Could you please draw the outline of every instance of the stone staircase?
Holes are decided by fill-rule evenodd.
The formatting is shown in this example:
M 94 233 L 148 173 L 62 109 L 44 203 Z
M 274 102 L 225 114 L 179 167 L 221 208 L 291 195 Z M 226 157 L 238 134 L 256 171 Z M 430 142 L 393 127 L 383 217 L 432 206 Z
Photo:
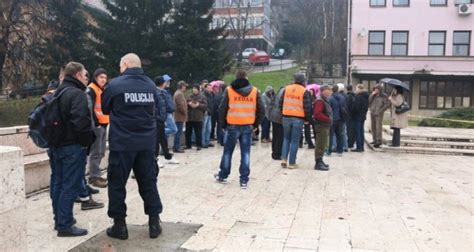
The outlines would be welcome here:
M 388 146 L 392 138 L 392 131 L 388 126 L 384 126 L 383 139 L 383 144 L 381 149 L 375 149 L 369 145 L 369 147 L 376 151 L 402 153 L 441 155 L 457 155 L 474 156 L 474 130 L 470 129 L 456 129 L 442 128 L 420 127 L 414 127 L 401 130 L 401 147 L 392 147 Z M 372 137 L 371 133 L 366 133 L 366 142 L 368 143 L 372 142 Z

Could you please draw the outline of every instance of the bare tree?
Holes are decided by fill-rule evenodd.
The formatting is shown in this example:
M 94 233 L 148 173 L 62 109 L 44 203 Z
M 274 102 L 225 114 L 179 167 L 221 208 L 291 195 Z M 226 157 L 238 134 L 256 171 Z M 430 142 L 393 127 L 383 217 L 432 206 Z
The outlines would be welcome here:
M 43 38 L 45 33 L 44 24 L 44 18 L 46 17 L 45 0 L 2 0 L 0 3 L 0 88 L 6 84 L 14 90 L 20 89 L 25 81 L 33 77 L 38 69 L 38 60 L 42 60 L 35 55 L 41 52 L 39 45 L 44 42 Z
M 347 0 L 293 0 L 290 9 L 291 13 L 300 13 L 297 15 L 289 15 L 289 22 L 290 26 L 302 30 L 302 37 L 297 39 L 301 40 L 303 45 L 299 48 L 300 62 L 307 61 L 309 65 L 316 65 L 320 67 L 327 65 L 341 65 L 344 70 L 345 59 L 347 28 Z
M 228 20 L 225 25 L 230 33 L 230 34 L 236 41 L 238 52 L 238 65 L 240 65 L 242 61 L 242 56 L 243 44 L 246 39 L 247 35 L 256 29 L 262 27 L 265 21 L 263 16 L 259 22 L 255 21 L 254 15 L 254 8 L 251 4 L 251 0 L 232 0 L 231 5 L 234 6 L 237 11 L 234 13 L 230 7 L 228 10 Z M 249 22 L 251 17 L 254 22 Z

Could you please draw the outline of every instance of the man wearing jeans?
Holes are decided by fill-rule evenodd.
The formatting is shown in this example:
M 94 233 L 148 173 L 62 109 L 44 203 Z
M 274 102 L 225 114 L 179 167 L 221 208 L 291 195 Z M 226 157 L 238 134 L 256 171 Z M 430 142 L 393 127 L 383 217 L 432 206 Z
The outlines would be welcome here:
M 213 108 L 214 106 L 214 94 L 212 91 L 212 87 L 209 83 L 205 83 L 204 86 L 203 94 L 206 98 L 207 102 L 207 110 L 204 115 L 203 121 L 202 132 L 202 140 L 203 148 L 214 147 L 214 146 L 215 145 L 210 142 L 211 132 L 212 124 L 211 126 Z
M 87 235 L 87 230 L 75 226 L 75 221 L 73 217 L 73 207 L 74 201 L 80 194 L 84 178 L 86 162 L 87 150 L 93 143 L 95 139 L 92 129 L 91 112 L 88 106 L 88 100 L 85 92 L 88 79 L 86 75 L 86 70 L 82 64 L 75 62 L 71 62 L 66 65 L 64 71 L 65 77 L 55 94 L 63 94 L 59 97 L 60 115 L 62 122 L 62 127 L 58 126 L 56 131 L 57 139 L 51 140 L 49 151 L 52 172 L 50 186 L 55 225 L 55 229 L 58 231 L 57 235 L 61 237 L 72 236 L 80 236 Z
M 306 80 L 304 74 L 298 72 L 294 77 L 294 83 L 285 87 L 280 102 L 280 109 L 282 110 L 283 120 L 282 119 L 283 125 L 284 137 L 283 141 L 281 161 L 282 161 L 281 166 L 285 168 L 293 169 L 297 168 L 296 159 L 299 143 L 304 123 L 312 123 L 312 108 L 311 95 L 306 89 Z
M 224 91 L 223 98 L 219 107 L 219 119 L 224 130 L 224 150 L 220 165 L 220 172 L 213 175 L 217 182 L 225 184 L 230 173 L 231 168 L 232 155 L 238 140 L 241 148 L 240 180 L 240 185 L 242 189 L 246 189 L 249 180 L 250 168 L 250 150 L 252 142 L 252 136 L 253 130 L 257 128 L 264 116 L 265 110 L 261 97 L 257 89 L 248 82 L 246 72 L 242 70 L 238 70 L 236 74 L 236 79 L 232 82 L 231 86 Z
M 181 146 L 181 138 L 183 131 L 184 124 L 187 120 L 188 115 L 187 114 L 188 111 L 186 99 L 184 93 L 189 85 L 185 82 L 181 80 L 178 84 L 178 89 L 174 95 L 173 100 L 176 106 L 176 109 L 174 114 L 174 118 L 176 122 L 177 130 L 174 138 L 173 153 L 185 153 Z

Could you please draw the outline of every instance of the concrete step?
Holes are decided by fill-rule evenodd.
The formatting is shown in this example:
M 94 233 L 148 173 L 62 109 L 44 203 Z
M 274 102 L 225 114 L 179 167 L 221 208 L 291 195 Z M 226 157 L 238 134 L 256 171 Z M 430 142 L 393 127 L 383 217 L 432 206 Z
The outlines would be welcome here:
M 470 135 L 465 134 L 459 135 L 444 133 L 443 134 L 430 132 L 429 131 L 425 133 L 424 132 L 412 133 L 404 132 L 403 128 L 401 131 L 401 139 L 410 140 L 425 141 L 448 142 L 474 143 L 474 134 Z M 393 132 L 388 126 L 384 126 L 384 132 L 391 136 L 392 136 Z M 458 130 L 456 129 L 450 129 L 453 130 Z
M 388 144 L 391 143 L 391 136 L 385 132 L 383 134 L 383 143 L 382 148 L 375 148 L 368 143 L 372 142 L 372 134 L 369 132 L 365 132 L 365 140 L 369 148 L 374 151 L 379 152 L 409 153 L 414 154 L 420 154 L 443 155 L 459 155 L 474 156 L 474 149 L 464 149 L 450 148 L 446 146 L 441 145 L 447 142 L 434 142 L 430 141 L 424 143 L 419 141 L 413 141 L 418 146 L 409 146 L 393 147 L 389 147 Z M 422 145 L 424 144 L 429 144 L 429 147 Z
M 429 141 L 417 140 L 401 139 L 401 145 L 404 146 L 413 147 L 432 148 L 453 149 L 459 149 L 474 150 L 474 143 L 470 142 L 462 142 L 440 141 Z
M 474 156 L 474 150 L 462 149 L 437 148 L 412 147 L 405 146 L 397 147 L 391 147 L 383 145 L 382 147 L 382 151 L 385 152 L 392 152 L 403 153 L 418 154 L 439 155 L 457 155 Z

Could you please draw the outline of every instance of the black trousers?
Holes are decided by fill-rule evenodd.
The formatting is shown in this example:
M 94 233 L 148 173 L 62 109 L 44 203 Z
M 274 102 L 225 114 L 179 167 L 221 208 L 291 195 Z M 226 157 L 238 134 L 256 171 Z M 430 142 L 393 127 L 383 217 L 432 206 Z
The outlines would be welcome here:
M 211 131 L 210 138 L 212 139 L 216 139 L 216 131 L 217 133 L 216 129 L 218 121 L 217 118 L 218 120 L 218 113 L 213 113 L 211 117 Z
M 347 134 L 348 148 L 353 148 L 356 140 L 355 136 L 355 132 L 356 128 L 355 125 L 355 121 L 351 119 L 349 119 L 346 124 L 347 130 Z
M 190 122 L 186 122 L 186 135 L 185 133 L 186 139 L 186 146 L 187 148 L 191 148 L 192 146 L 192 133 L 194 130 L 195 136 L 196 146 L 198 147 L 202 147 L 202 128 L 203 122 L 191 121 Z
M 126 196 L 126 184 L 132 169 L 133 169 L 139 189 L 139 193 L 144 202 L 144 206 L 145 214 L 152 216 L 157 216 L 161 213 L 163 208 L 157 186 L 157 178 L 159 171 L 153 149 L 143 151 L 126 151 L 120 152 L 114 151 L 110 151 L 109 157 L 108 176 L 108 196 L 109 200 L 108 211 L 108 217 L 116 219 L 123 219 L 126 217 L 127 207 L 125 202 Z
M 315 128 L 314 125 L 310 124 L 305 124 L 304 127 L 304 134 L 305 140 L 308 145 L 308 147 L 314 147 L 314 144 L 312 140 L 311 133 L 311 127 L 313 130 L 313 132 L 315 132 Z
M 160 153 L 160 145 L 162 149 L 164 154 L 165 159 L 168 160 L 172 159 L 172 155 L 173 156 L 169 151 L 167 138 L 165 134 L 165 124 L 160 122 L 157 122 L 157 139 L 156 143 L 155 156 L 158 157 Z
M 393 130 L 392 142 L 392 146 L 397 147 L 401 146 L 400 145 L 400 141 L 401 135 L 400 128 L 392 128 Z
M 283 125 L 278 123 L 272 122 L 272 158 L 276 160 L 280 159 L 282 154 L 283 134 L 284 136 L 283 129 Z

